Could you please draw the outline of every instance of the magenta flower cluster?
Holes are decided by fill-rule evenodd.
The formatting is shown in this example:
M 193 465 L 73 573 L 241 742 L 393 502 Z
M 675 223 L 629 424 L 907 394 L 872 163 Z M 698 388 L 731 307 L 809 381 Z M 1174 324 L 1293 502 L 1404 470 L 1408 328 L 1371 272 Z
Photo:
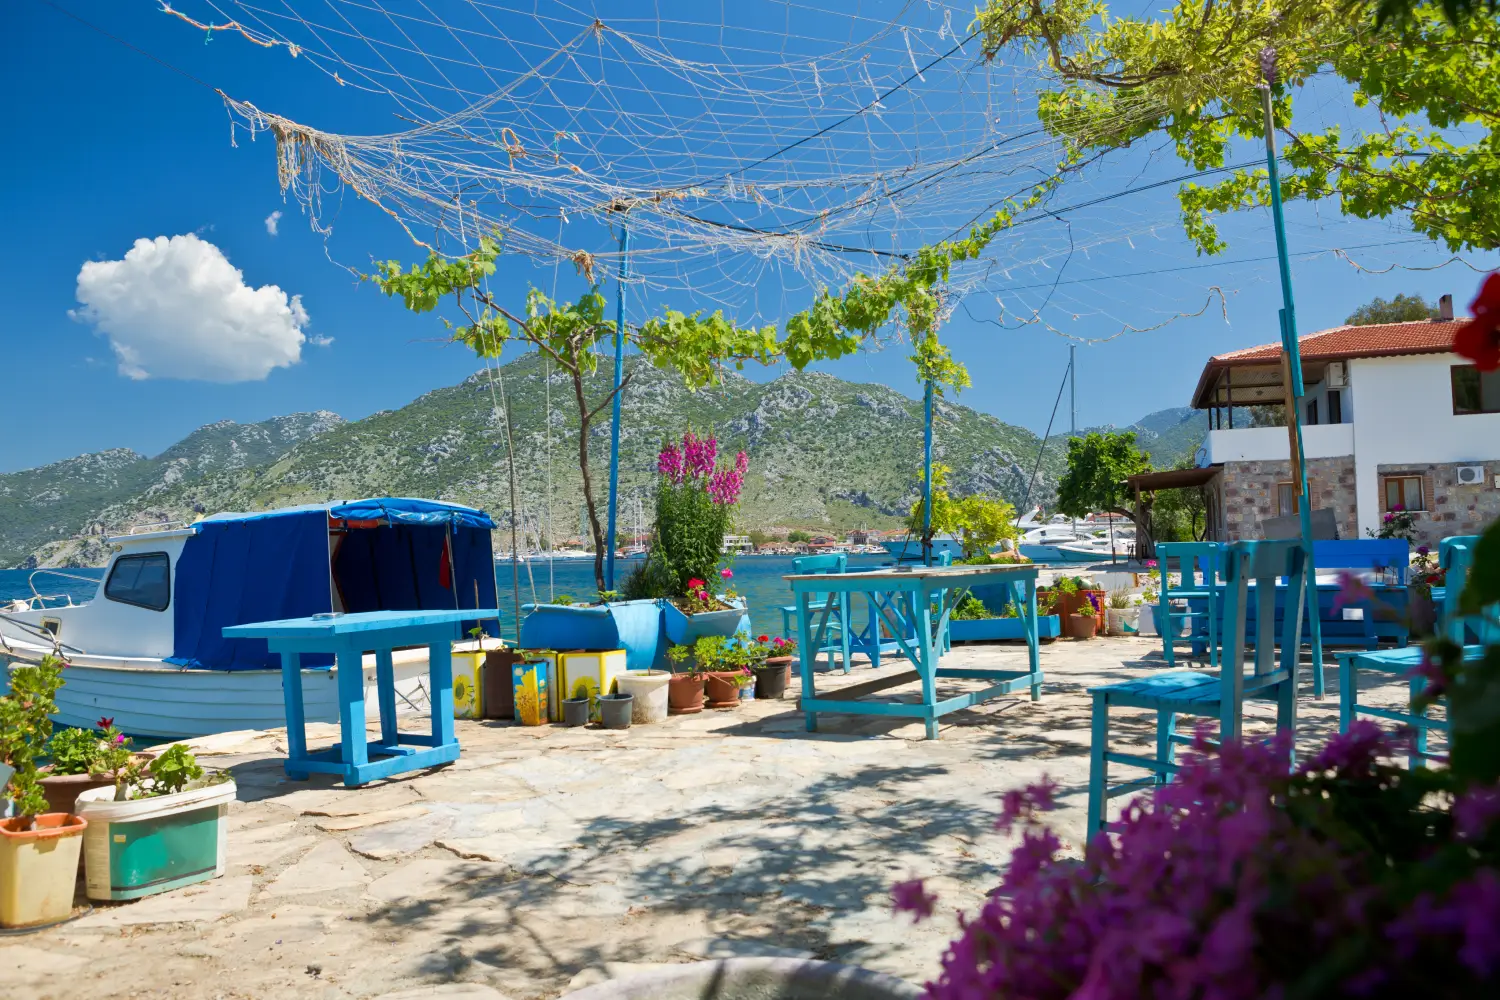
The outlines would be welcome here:
M 684 434 L 680 443 L 667 442 L 658 454 L 658 473 L 674 485 L 689 483 L 701 484 L 715 504 L 730 506 L 738 503 L 748 465 L 748 455 L 742 451 L 738 452 L 732 465 L 718 466 L 718 442 L 713 435 L 701 439 L 691 430 Z
M 1082 863 L 1057 861 L 1060 839 L 1040 821 L 1057 794 L 1050 781 L 1005 794 L 1000 827 L 1022 826 L 1022 839 L 1005 870 L 1005 883 L 976 914 L 961 917 L 962 934 L 949 946 L 938 981 L 927 984 L 931 1000 L 1166 1000 L 1231 1000 L 1299 996 L 1478 996 L 1500 985 L 1500 876 L 1493 865 L 1494 838 L 1500 837 L 1500 790 L 1462 794 L 1448 816 L 1435 805 L 1420 830 L 1458 829 L 1462 852 L 1488 842 L 1488 860 L 1455 869 L 1441 842 L 1404 852 L 1402 873 L 1391 873 L 1395 817 L 1411 814 L 1411 797 L 1394 791 L 1408 774 L 1381 760 L 1395 747 L 1392 735 L 1361 721 L 1292 772 L 1289 740 L 1226 744 L 1211 753 L 1204 732 L 1176 780 L 1127 805 L 1116 831 L 1093 838 Z M 920 920 L 932 914 L 938 901 L 918 879 L 893 886 L 893 904 Z M 1360 813 L 1373 802 L 1397 803 L 1386 813 Z

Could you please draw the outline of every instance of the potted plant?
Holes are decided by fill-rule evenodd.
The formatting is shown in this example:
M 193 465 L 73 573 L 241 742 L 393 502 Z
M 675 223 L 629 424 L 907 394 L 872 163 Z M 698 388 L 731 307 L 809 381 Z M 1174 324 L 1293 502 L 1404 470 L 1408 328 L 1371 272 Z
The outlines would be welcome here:
M 594 651 L 625 649 L 627 670 L 650 670 L 657 660 L 661 641 L 661 603 L 654 599 L 620 600 L 617 591 L 601 591 L 596 601 L 579 603 L 567 594 L 559 595 L 550 603 L 523 604 L 524 617 L 521 624 L 520 639 L 522 648 L 560 648 Z
M 1131 616 L 1132 600 L 1130 592 L 1127 588 L 1117 588 L 1108 594 L 1108 605 L 1105 612 L 1107 629 L 1107 635 L 1118 636 L 1127 634 L 1126 626 Z
M 791 679 L 791 669 L 797 648 L 795 640 L 761 635 L 755 640 L 761 647 L 761 660 L 753 668 L 755 680 L 754 696 L 756 700 L 777 700 L 782 698 Z
M 1091 639 L 1095 637 L 1098 627 L 1099 613 L 1094 604 L 1094 595 L 1088 594 L 1084 603 L 1067 616 L 1069 636 L 1076 639 Z
M 715 709 L 731 709 L 739 705 L 741 689 L 752 682 L 751 664 L 757 655 L 745 644 L 733 642 L 721 635 L 711 635 L 698 638 L 693 647 L 693 657 L 705 678 L 705 691 L 708 707 Z
M 634 698 L 631 693 L 614 693 L 600 696 L 598 700 L 599 721 L 606 729 L 628 729 L 632 723 Z
M 176 743 L 149 760 L 128 758 L 128 748 L 120 746 L 111 762 L 118 777 L 113 788 L 98 788 L 79 794 L 78 811 L 90 824 L 83 838 L 87 860 L 87 892 L 90 899 L 118 901 L 135 899 L 222 876 L 225 865 L 226 822 L 229 806 L 236 798 L 237 786 L 226 771 L 205 771 L 186 747 Z
M 665 442 L 657 455 L 658 480 L 652 538 L 646 560 L 625 583 L 625 591 L 630 597 L 663 599 L 663 632 L 670 643 L 691 644 L 701 636 L 734 634 L 744 617 L 745 603 L 732 589 L 733 570 L 719 565 L 724 538 L 732 526 L 748 464 L 748 456 L 741 450 L 731 463 L 720 463 L 715 436 L 700 437 L 690 429 L 677 441 Z M 715 595 L 709 582 L 717 577 L 724 591 Z
M 1150 560 L 1145 564 L 1149 569 L 1149 582 L 1143 589 L 1140 596 L 1139 614 L 1137 628 L 1140 635 L 1159 635 L 1155 620 L 1156 608 L 1160 598 L 1159 586 L 1160 580 L 1160 573 L 1155 560 Z
M 952 641 L 987 641 L 1022 640 L 1026 638 L 1025 625 L 1014 603 L 1008 602 L 1002 605 L 998 615 L 972 593 L 956 606 L 950 614 L 949 630 Z M 1050 613 L 1053 594 L 1039 588 L 1037 593 L 1038 613 L 1037 629 L 1039 641 L 1050 641 L 1060 635 L 1059 617 Z
M 617 692 L 633 697 L 631 721 L 638 725 L 658 723 L 665 720 L 669 712 L 669 688 L 672 675 L 670 671 L 661 669 L 629 670 L 617 678 Z
M 668 689 L 669 713 L 674 715 L 681 714 L 694 714 L 702 711 L 705 693 L 705 680 L 697 662 L 692 656 L 692 649 L 686 645 L 676 644 L 669 648 L 666 655 L 672 666 Z
M 48 803 L 48 812 L 72 812 L 77 797 L 80 793 L 94 788 L 115 785 L 117 776 L 107 762 L 119 759 L 118 748 L 129 750 L 132 741 L 115 727 L 113 717 L 103 717 L 96 723 L 97 729 L 64 728 L 55 732 L 48 743 L 46 753 L 51 763 L 39 769 L 40 784 Z M 127 753 L 125 760 L 136 756 L 147 762 L 156 755 L 150 751 Z
M 56 710 L 56 693 L 63 683 L 63 661 L 49 654 L 37 664 L 10 668 L 10 693 L 0 698 L 0 757 L 12 771 L 7 788 L 14 815 L 0 822 L 0 926 L 19 927 L 53 923 L 71 915 L 80 852 L 87 820 L 71 812 L 48 812 L 46 798 L 41 788 L 37 761 L 52 734 L 51 716 Z

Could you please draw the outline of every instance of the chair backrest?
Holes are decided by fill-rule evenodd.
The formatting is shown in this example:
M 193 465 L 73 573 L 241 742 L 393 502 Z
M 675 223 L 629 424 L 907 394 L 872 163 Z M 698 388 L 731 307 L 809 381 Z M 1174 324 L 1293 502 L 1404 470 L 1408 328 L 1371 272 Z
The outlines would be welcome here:
M 1397 585 L 1406 586 L 1410 559 L 1410 545 L 1405 539 L 1391 538 L 1387 539 L 1357 539 L 1333 541 L 1314 541 L 1313 546 L 1314 565 L 1318 571 L 1337 569 L 1393 570 L 1397 577 Z
M 1306 577 L 1307 552 L 1300 540 L 1238 541 L 1227 546 L 1224 557 L 1225 587 L 1224 642 L 1220 680 L 1221 739 L 1236 739 L 1241 736 L 1242 704 L 1246 694 L 1284 678 L 1295 693 L 1298 680 Z M 1248 601 L 1257 600 L 1255 650 L 1247 676 L 1245 658 Z M 1278 642 L 1275 610 L 1278 578 L 1286 579 L 1284 611 Z
M 1217 542 L 1173 542 L 1156 544 L 1156 550 L 1162 582 L 1162 593 L 1165 598 L 1171 589 L 1211 589 L 1217 586 L 1223 575 L 1224 544 Z M 1171 560 L 1176 560 L 1182 581 L 1175 587 L 1168 587 Z
M 841 574 L 847 572 L 847 553 L 829 553 L 797 557 L 793 558 L 793 574 Z M 811 595 L 811 600 L 822 602 L 828 600 L 829 592 L 816 592 Z
M 1462 616 L 1459 612 L 1459 601 L 1473 563 L 1474 551 L 1480 535 L 1449 536 L 1441 540 L 1439 548 L 1439 565 L 1445 572 L 1441 632 L 1453 641 L 1464 645 L 1467 631 L 1473 631 L 1481 644 L 1500 643 L 1500 628 L 1479 616 Z M 1491 609 L 1497 613 L 1500 609 Z

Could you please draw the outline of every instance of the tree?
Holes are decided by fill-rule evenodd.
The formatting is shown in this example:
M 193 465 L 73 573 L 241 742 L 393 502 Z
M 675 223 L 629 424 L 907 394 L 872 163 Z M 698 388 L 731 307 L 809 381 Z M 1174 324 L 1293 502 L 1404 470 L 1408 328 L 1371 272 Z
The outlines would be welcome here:
M 790 530 L 787 535 L 787 541 L 791 544 L 805 543 L 810 541 L 812 536 L 809 532 L 801 530 Z
M 1064 141 L 1068 162 L 1130 145 L 1160 131 L 1173 141 L 1178 157 L 1199 171 L 1223 170 L 1232 140 L 1264 136 L 1261 86 L 1270 77 L 1275 127 L 1284 136 L 1282 197 L 1314 201 L 1337 197 L 1342 212 L 1364 219 L 1406 213 L 1414 229 L 1457 251 L 1500 247 L 1500 145 L 1492 130 L 1500 111 L 1500 21 L 1486 3 L 1447 0 L 1447 5 L 1471 11 L 1456 27 L 1436 4 L 1419 2 L 1378 24 L 1378 0 L 1182 0 L 1163 17 L 1112 17 L 1103 0 L 992 0 L 978 16 L 987 55 L 1012 46 L 1037 56 L 1060 84 L 1039 94 L 1038 113 L 1044 127 Z M 1211 216 L 1270 203 L 1265 169 L 1236 169 L 1228 178 L 1208 186 L 1186 183 L 1178 191 L 1184 229 L 1202 254 L 1226 249 Z M 1314 76 L 1336 76 L 1352 88 L 1351 103 L 1370 110 L 1371 129 L 1346 135 L 1338 123 L 1307 132 L 1293 116 L 1293 95 Z
M 1071 517 L 1085 517 L 1094 512 L 1108 512 L 1123 516 L 1135 523 L 1138 531 L 1150 533 L 1150 525 L 1140 523 L 1132 510 L 1127 509 L 1130 492 L 1125 480 L 1129 476 L 1150 471 L 1149 457 L 1136 446 L 1134 431 L 1102 433 L 1094 432 L 1069 440 L 1066 471 L 1059 485 L 1057 507 L 1060 512 Z
M 1368 325 L 1414 321 L 1438 318 L 1438 310 L 1419 295 L 1407 295 L 1402 292 L 1389 301 L 1379 297 L 1356 309 L 1344 322 L 1348 325 Z
M 466 344 L 481 357 L 499 357 L 509 341 L 520 340 L 551 360 L 571 381 L 579 425 L 578 456 L 586 511 L 594 544 L 596 586 L 603 591 L 606 546 L 590 469 L 591 427 L 613 398 L 628 385 L 637 370 L 628 371 L 619 387 L 591 400 L 586 392 L 586 380 L 598 370 L 602 345 L 612 339 L 616 324 L 604 317 L 605 302 L 595 286 L 573 303 L 559 305 L 533 287 L 527 296 L 524 309 L 519 314 L 494 299 L 486 286 L 500 251 L 498 238 L 482 237 L 477 251 L 451 259 L 433 251 L 426 261 L 404 273 L 397 260 L 377 264 L 378 275 L 367 276 L 389 295 L 401 297 L 412 312 L 429 313 L 450 295 L 468 322 L 460 326 L 444 319 L 454 341 Z M 623 339 L 656 367 L 675 370 L 693 390 L 717 382 L 721 368 L 728 363 L 740 368 L 749 360 L 767 363 L 783 355 L 773 327 L 740 328 L 716 312 L 707 317 L 666 310 L 663 316 L 625 330 Z M 821 356 L 816 345 L 808 346 L 797 368 Z
M 1202 541 L 1207 531 L 1207 496 L 1205 487 L 1193 486 L 1160 490 L 1155 493 L 1151 505 L 1151 533 L 1153 542 Z M 1174 469 L 1194 468 L 1194 462 L 1187 460 L 1177 464 Z
M 959 540 L 963 558 L 969 560 L 988 554 L 993 547 L 1004 539 L 1017 537 L 1015 508 L 1007 501 L 975 493 L 957 500 L 951 497 L 946 487 L 946 481 L 950 468 L 942 463 L 933 463 L 933 513 L 930 525 L 932 535 L 951 534 Z M 908 532 L 921 537 L 924 521 L 924 500 L 919 496 L 910 509 L 907 521 Z

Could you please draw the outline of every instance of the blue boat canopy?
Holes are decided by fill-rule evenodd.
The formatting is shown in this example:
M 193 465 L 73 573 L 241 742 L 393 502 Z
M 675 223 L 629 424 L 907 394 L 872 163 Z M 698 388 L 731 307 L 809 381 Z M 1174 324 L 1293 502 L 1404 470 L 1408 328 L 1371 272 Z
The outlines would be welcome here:
M 398 611 L 495 607 L 496 589 L 490 531 L 496 526 L 486 512 L 455 504 L 408 498 L 375 498 L 240 514 L 220 514 L 196 522 L 174 570 L 174 653 L 167 661 L 189 668 L 222 670 L 275 669 L 280 658 L 270 653 L 264 639 L 225 639 L 223 627 L 331 612 Z M 307 656 L 303 666 L 328 666 L 332 660 Z M 464 622 L 464 631 L 479 623 Z

